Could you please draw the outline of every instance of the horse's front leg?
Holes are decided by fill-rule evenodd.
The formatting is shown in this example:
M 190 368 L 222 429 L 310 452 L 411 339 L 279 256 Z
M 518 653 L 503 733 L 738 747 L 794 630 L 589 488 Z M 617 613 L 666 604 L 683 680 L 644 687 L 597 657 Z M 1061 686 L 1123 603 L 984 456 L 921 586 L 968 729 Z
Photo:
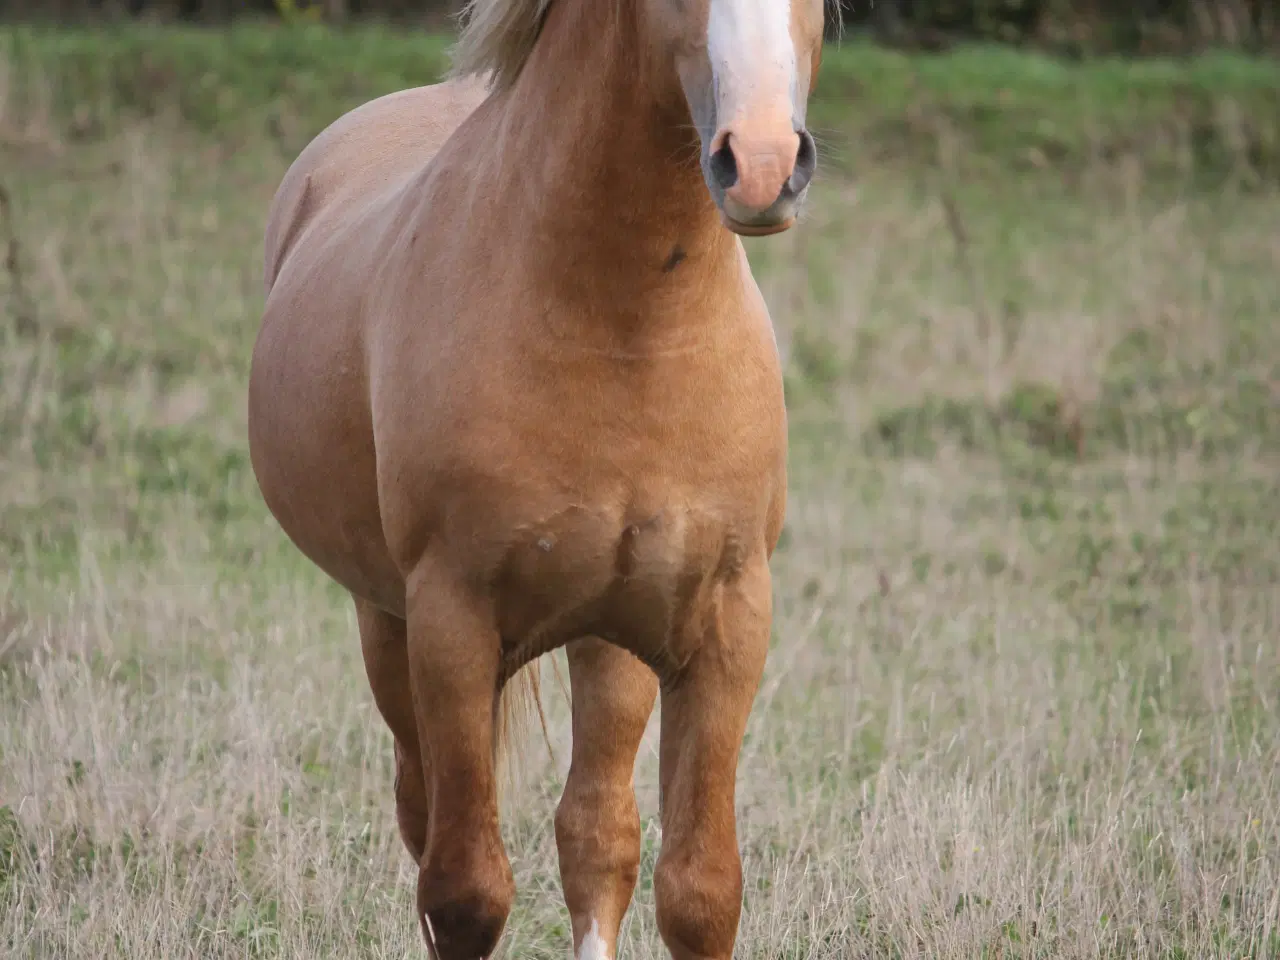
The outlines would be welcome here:
M 409 678 L 406 622 L 360 599 L 354 598 L 366 671 L 375 703 L 394 736 L 395 782 L 394 790 L 397 820 L 403 842 L 416 862 L 421 863 L 425 850 L 428 820 L 427 781 L 422 765 L 423 753 L 419 744 L 417 724 Z
M 501 840 L 496 785 L 494 728 L 501 664 L 501 643 L 488 605 L 464 590 L 456 580 L 430 562 L 422 562 L 407 583 L 408 666 L 430 809 L 425 853 L 420 863 L 417 896 L 418 916 L 427 942 L 438 960 L 482 960 L 492 954 L 504 928 L 515 894 L 513 874 Z
M 695 654 L 677 674 L 663 679 L 661 714 L 660 771 L 662 845 L 654 877 L 658 929 L 674 960 L 731 960 L 741 911 L 742 873 L 735 819 L 735 790 L 738 759 L 750 710 L 759 686 L 767 654 L 771 619 L 770 573 L 762 556 L 724 587 L 720 605 L 710 618 Z
M 571 916 L 575 960 L 613 960 L 619 930 L 635 888 L 640 860 L 640 827 L 633 782 L 635 758 L 657 695 L 657 677 L 647 666 L 626 651 L 593 637 L 571 642 L 567 648 L 572 697 L 572 762 L 554 822 L 565 901 Z

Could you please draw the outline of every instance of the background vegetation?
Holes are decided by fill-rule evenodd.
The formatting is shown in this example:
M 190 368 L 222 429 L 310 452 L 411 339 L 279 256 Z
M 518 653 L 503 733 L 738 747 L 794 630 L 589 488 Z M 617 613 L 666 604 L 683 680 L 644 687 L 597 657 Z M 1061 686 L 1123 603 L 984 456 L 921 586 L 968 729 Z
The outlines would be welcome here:
M 747 958 L 950 957 L 1280 957 L 1280 232 L 1280 63 L 1222 49 L 1189 57 L 1081 58 L 970 43 L 940 53 L 894 50 L 853 39 L 828 52 L 814 110 L 823 153 L 809 217 L 793 232 L 748 247 L 787 354 L 792 490 L 785 538 L 775 561 L 777 636 L 742 758 L 739 802 L 748 886 L 739 953 Z M 289 161 L 321 126 L 367 97 L 438 76 L 448 37 L 373 24 L 344 28 L 245 20 L 233 25 L 33 24 L 0 27 L 0 954 L 16 957 L 419 957 L 412 875 L 393 825 L 390 742 L 367 693 L 348 600 L 286 542 L 262 504 L 246 459 L 244 382 L 262 305 L 260 252 L 264 210 Z M 566 702 L 550 684 L 553 757 L 533 738 L 504 826 L 520 889 L 503 956 L 559 959 L 567 947 L 550 821 L 569 754 Z M 646 854 L 623 957 L 659 958 L 650 876 L 657 845 L 655 720 L 637 765 Z
M 839 4 L 846 29 L 874 32 L 881 41 L 935 47 L 963 38 L 1045 46 L 1072 53 L 1105 51 L 1170 52 L 1216 46 L 1254 50 L 1274 48 L 1280 36 L 1280 6 L 1273 0 L 828 0 Z M 244 16 L 310 20 L 391 19 L 439 24 L 457 12 L 460 0 L 0 0 L 0 16 L 53 19 L 96 17 L 222 22 Z

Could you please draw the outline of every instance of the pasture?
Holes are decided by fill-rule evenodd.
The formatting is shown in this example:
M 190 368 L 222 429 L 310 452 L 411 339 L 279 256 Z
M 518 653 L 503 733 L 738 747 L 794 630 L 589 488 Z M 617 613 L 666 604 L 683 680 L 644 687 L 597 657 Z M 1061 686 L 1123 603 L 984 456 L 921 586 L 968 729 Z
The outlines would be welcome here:
M 1188 63 L 1066 65 L 994 50 L 915 59 L 850 45 L 829 53 L 813 116 L 822 158 L 807 217 L 793 232 L 747 243 L 786 354 L 791 445 L 788 523 L 774 563 L 776 635 L 742 756 L 737 800 L 747 890 L 738 943 L 741 958 L 1022 957 L 1262 958 L 1280 956 L 1280 66 L 1218 56 Z M 412 909 L 414 872 L 395 829 L 391 739 L 369 696 L 349 600 L 290 545 L 263 506 L 247 459 L 244 386 L 262 304 L 261 233 L 268 201 L 296 150 L 340 110 L 389 89 L 430 80 L 443 63 L 444 41 L 366 29 L 348 36 L 244 27 L 225 33 L 136 30 L 105 34 L 0 30 L 0 951 L 10 957 L 425 957 Z M 504 803 L 506 840 L 520 893 L 501 948 L 503 958 L 562 958 L 568 945 L 551 822 L 568 760 L 568 705 L 551 669 L 544 671 L 550 745 L 532 732 Z M 621 957 L 660 958 L 650 879 L 657 832 L 657 714 L 635 770 L 646 852 Z

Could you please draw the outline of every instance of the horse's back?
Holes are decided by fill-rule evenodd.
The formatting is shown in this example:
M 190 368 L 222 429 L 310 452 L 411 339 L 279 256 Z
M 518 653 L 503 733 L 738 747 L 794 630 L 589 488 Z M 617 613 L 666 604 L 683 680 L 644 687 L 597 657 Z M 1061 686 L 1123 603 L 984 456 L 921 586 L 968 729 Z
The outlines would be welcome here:
M 400 188 L 426 164 L 487 94 L 483 84 L 474 80 L 448 82 L 394 92 L 368 102 L 341 116 L 312 140 L 289 167 L 271 203 L 266 226 L 264 276 L 266 290 L 270 292 L 284 264 L 308 229 L 322 221 L 332 228 Z

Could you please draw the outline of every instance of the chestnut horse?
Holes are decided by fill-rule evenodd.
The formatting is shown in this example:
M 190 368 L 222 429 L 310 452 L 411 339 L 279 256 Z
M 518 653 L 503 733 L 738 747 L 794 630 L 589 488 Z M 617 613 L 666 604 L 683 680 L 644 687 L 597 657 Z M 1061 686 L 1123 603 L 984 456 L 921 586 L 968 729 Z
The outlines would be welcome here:
M 513 691 L 537 695 L 534 660 L 566 646 L 572 701 L 572 760 L 554 828 L 578 960 L 612 959 L 637 878 L 641 840 L 632 773 L 640 739 L 661 690 L 660 781 L 662 844 L 654 876 L 658 931 L 675 960 L 730 960 L 737 934 L 743 883 L 734 812 L 738 756 L 769 646 L 772 610 L 769 562 L 783 525 L 786 491 L 786 415 L 774 329 L 738 236 L 784 231 L 799 214 L 817 158 L 804 118 L 822 52 L 823 0 L 472 0 L 448 82 L 389 95 L 348 112 L 308 145 L 285 176 L 270 209 L 265 242 L 266 306 L 249 382 L 249 439 L 253 465 L 265 502 L 296 547 L 353 595 L 371 692 L 394 737 L 398 829 L 419 867 L 416 907 L 427 948 L 440 960 L 477 960 L 494 952 L 514 898 L 513 873 L 500 836 L 497 783 Z

